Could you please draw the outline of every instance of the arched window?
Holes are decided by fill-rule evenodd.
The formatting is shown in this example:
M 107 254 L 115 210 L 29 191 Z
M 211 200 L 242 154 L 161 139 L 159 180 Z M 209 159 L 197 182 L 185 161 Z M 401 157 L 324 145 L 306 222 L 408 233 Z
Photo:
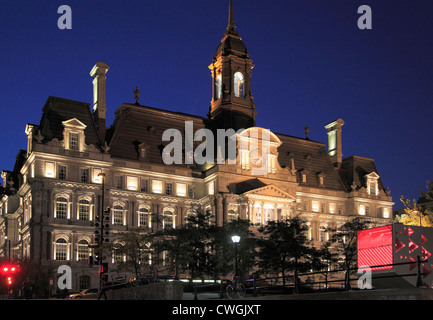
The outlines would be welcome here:
M 90 219 L 90 201 L 85 199 L 80 199 L 78 205 L 78 220 L 85 221 L 91 220 Z
M 68 208 L 67 210 L 68 205 L 68 201 L 65 197 L 61 196 L 60 196 L 56 198 L 55 207 L 54 217 L 58 219 L 67 219 L 68 214 Z
M 166 229 L 175 228 L 175 220 L 174 209 L 169 207 L 170 208 L 165 208 L 163 212 L 163 229 Z
M 81 240 L 78 242 L 77 255 L 77 260 L 80 261 L 88 261 L 89 255 L 89 242 L 86 240 Z
M 148 207 L 140 207 L 139 210 L 138 215 L 139 215 L 138 219 L 139 227 L 151 227 L 151 214 Z
M 116 243 L 114 246 L 112 261 L 114 263 L 121 263 L 125 261 L 124 248 L 124 246 L 120 243 Z
M 193 209 L 188 209 L 186 213 L 185 219 L 185 223 L 189 223 L 194 222 L 194 219 L 196 215 L 196 211 Z
M 234 88 L 235 96 L 243 98 L 244 96 L 244 87 L 245 83 L 244 82 L 244 77 L 242 73 L 240 72 L 236 72 L 234 76 Z
M 325 225 L 320 225 L 319 228 L 319 241 L 324 242 L 329 240 L 328 235 L 327 226 Z
M 219 100 L 221 98 L 222 88 L 222 75 L 220 74 L 216 77 L 215 84 L 215 100 Z
M 113 216 L 113 224 L 116 225 L 123 225 L 124 223 L 124 207 L 121 205 L 115 205 L 113 208 L 112 212 Z
M 57 260 L 66 261 L 67 259 L 67 242 L 64 238 L 60 238 L 56 240 L 55 245 L 55 260 Z

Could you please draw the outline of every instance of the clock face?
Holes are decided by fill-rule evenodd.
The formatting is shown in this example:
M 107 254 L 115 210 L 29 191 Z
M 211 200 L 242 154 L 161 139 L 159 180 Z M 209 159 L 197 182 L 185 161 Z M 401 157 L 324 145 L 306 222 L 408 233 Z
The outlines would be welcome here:
M 261 164 L 262 162 L 262 157 L 259 153 L 257 149 L 251 151 L 250 155 L 252 164 L 257 166 Z

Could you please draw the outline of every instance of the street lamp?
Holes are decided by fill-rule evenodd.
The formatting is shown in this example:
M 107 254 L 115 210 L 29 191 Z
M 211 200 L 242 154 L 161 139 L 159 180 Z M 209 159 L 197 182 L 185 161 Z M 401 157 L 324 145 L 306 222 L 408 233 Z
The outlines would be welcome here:
M 233 235 L 231 238 L 231 239 L 235 246 L 235 277 L 238 277 L 238 261 L 237 252 L 237 248 L 239 244 L 240 240 L 241 237 L 237 235 Z
M 10 263 L 11 260 L 11 240 L 7 238 L 9 237 L 5 236 L 4 238 L 6 242 L 7 240 L 8 244 L 8 259 Z

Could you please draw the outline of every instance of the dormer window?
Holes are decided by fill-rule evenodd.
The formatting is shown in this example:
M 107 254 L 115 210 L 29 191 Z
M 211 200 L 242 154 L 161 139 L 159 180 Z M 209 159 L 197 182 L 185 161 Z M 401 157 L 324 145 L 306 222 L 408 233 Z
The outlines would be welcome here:
M 301 169 L 299 172 L 299 181 L 301 184 L 305 184 L 307 183 L 307 179 L 308 171 L 304 169 Z
M 320 187 L 324 187 L 325 175 L 324 173 L 320 172 L 317 174 L 318 184 Z
M 85 151 L 85 138 L 84 131 L 87 126 L 77 119 L 74 118 L 69 120 L 61 122 L 64 126 L 64 130 L 63 134 L 64 140 L 64 148 L 66 149 L 78 151 L 82 152 Z
M 148 161 L 149 159 L 149 152 L 150 148 L 147 144 L 143 143 L 141 143 L 138 147 L 138 154 L 139 160 Z
M 365 176 L 366 179 L 366 183 L 367 191 L 369 195 L 379 195 L 379 189 L 378 184 L 379 176 L 377 173 L 373 172 L 370 173 Z
M 240 72 L 236 72 L 234 75 L 234 92 L 236 97 L 244 98 L 244 88 L 245 87 L 244 78 L 243 74 Z

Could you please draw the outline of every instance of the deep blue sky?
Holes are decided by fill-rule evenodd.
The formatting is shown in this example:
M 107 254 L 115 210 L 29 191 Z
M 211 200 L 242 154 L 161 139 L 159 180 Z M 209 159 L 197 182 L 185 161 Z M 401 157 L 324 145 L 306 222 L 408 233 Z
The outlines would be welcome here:
M 401 194 L 410 199 L 417 198 L 425 188 L 427 180 L 432 180 L 433 138 L 433 0 L 378 1 L 324 0 L 234 0 L 235 23 L 256 66 L 253 71 L 252 88 L 258 113 L 257 124 L 276 132 L 303 137 L 306 124 L 310 127 L 310 139 L 324 142 L 328 141 L 324 125 L 338 118 L 343 118 L 343 157 L 355 155 L 373 158 L 385 185 L 389 187 L 397 208 L 401 206 L 399 199 Z M 91 103 L 92 85 L 89 73 L 95 62 L 104 61 L 111 67 L 107 75 L 107 113 L 108 125 L 112 123 L 115 110 L 124 102 L 134 102 L 133 91 L 137 85 L 141 91 L 140 104 L 206 116 L 211 98 L 211 80 L 208 66 L 227 26 L 228 0 L 170 0 L 110 1 L 0 0 L 0 106 L 1 110 L 0 135 L 0 170 L 12 170 L 18 149 L 26 149 L 25 123 L 39 123 L 45 101 L 50 95 Z M 359 30 L 357 8 L 362 5 L 370 5 L 373 15 L 373 30 Z M 58 6 L 66 4 L 72 8 L 72 30 L 61 30 L 57 28 Z

